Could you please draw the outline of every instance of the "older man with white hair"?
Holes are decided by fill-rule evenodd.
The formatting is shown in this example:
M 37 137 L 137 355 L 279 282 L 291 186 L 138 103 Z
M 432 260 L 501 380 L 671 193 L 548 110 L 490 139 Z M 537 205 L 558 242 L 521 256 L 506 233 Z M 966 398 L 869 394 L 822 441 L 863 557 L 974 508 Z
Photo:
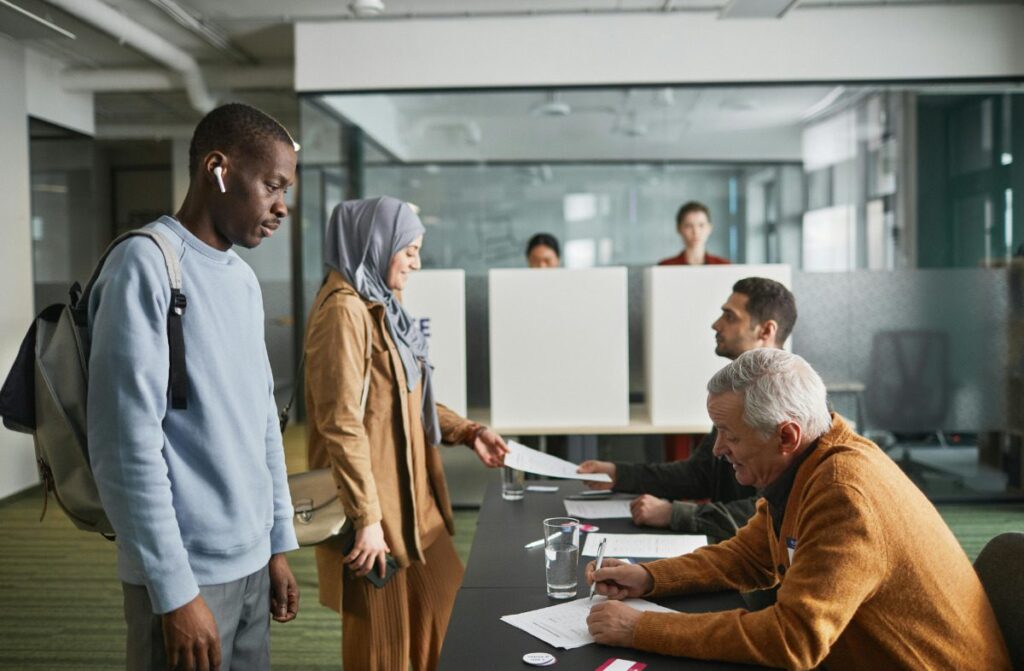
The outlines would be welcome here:
M 716 374 L 708 384 L 708 411 L 719 434 L 713 453 L 731 463 L 739 483 L 755 485 L 763 496 L 752 519 L 733 539 L 675 558 L 635 566 L 606 559 L 601 570 L 587 567 L 587 576 L 610 601 L 593 606 L 587 623 L 597 642 L 681 656 L 802 669 L 823 665 L 829 669 L 1011 669 L 1007 651 L 985 591 L 962 549 L 931 503 L 877 446 L 853 432 L 845 420 L 827 409 L 825 388 L 818 374 L 800 357 L 781 350 L 759 349 L 746 352 Z M 712 591 L 764 589 L 778 585 L 777 604 L 756 612 L 737 610 L 713 613 L 642 613 L 614 600 L 623 598 Z

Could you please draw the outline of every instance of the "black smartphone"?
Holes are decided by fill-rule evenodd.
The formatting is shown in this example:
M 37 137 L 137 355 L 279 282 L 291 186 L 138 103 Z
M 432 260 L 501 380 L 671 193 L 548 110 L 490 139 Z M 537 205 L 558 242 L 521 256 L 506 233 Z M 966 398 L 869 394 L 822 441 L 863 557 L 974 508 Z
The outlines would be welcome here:
M 385 573 L 384 578 L 380 576 L 379 569 L 376 564 L 365 577 L 372 584 L 378 588 L 382 588 L 387 584 L 397 571 L 399 567 L 396 561 L 392 555 L 386 553 L 385 560 Z M 345 556 L 350 555 L 355 543 L 355 534 L 354 531 L 347 535 L 342 549 Z
M 393 556 L 387 554 L 385 560 L 385 574 L 383 578 L 380 576 L 378 567 L 375 565 L 365 577 L 377 588 L 382 588 L 387 584 L 397 571 L 399 567 Z

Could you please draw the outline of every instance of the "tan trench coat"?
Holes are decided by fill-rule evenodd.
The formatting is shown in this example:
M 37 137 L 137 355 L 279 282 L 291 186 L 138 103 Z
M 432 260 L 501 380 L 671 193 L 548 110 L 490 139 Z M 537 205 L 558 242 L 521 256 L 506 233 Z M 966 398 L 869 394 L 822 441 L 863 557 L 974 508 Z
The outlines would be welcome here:
M 423 548 L 416 507 L 418 498 L 432 495 L 449 534 L 455 534 L 451 507 L 438 448 L 426 445 L 425 459 L 413 459 L 409 413 L 421 411 L 411 407 L 402 360 L 385 324 L 385 309 L 381 303 L 365 302 L 338 272 L 332 271 L 317 296 L 305 332 L 305 396 L 308 420 L 308 460 L 310 469 L 331 467 L 337 484 L 339 497 L 350 520 L 357 529 L 381 521 L 385 539 L 399 565 L 406 568 L 412 561 L 422 561 Z M 342 559 L 341 542 L 333 541 L 316 547 L 320 603 L 340 611 Z M 462 443 L 474 437 L 478 426 L 438 403 L 442 437 L 445 443 Z M 414 492 L 414 463 L 424 464 L 431 492 Z M 367 347 L 370 347 L 370 375 L 364 416 L 360 401 L 364 388 Z M 367 343 L 368 323 L 371 342 Z

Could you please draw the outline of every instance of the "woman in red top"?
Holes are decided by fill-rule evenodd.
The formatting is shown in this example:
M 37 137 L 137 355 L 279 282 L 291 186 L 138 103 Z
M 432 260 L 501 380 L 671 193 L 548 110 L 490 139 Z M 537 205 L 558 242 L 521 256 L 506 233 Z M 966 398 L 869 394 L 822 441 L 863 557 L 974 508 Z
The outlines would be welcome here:
M 730 264 L 729 260 L 705 252 L 705 246 L 713 228 L 710 219 L 710 213 L 706 205 L 696 201 L 689 201 L 679 209 L 676 219 L 678 232 L 684 243 L 684 249 L 678 255 L 661 260 L 658 266 L 675 265 L 711 265 Z M 671 461 L 689 458 L 691 451 L 691 446 L 696 444 L 694 435 L 688 434 L 666 435 L 664 447 L 666 460 Z
M 683 205 L 677 213 L 677 229 L 684 243 L 684 250 L 676 256 L 661 260 L 657 265 L 707 265 L 730 264 L 728 259 L 712 255 L 705 251 L 705 245 L 713 229 L 708 208 L 700 202 L 690 201 Z

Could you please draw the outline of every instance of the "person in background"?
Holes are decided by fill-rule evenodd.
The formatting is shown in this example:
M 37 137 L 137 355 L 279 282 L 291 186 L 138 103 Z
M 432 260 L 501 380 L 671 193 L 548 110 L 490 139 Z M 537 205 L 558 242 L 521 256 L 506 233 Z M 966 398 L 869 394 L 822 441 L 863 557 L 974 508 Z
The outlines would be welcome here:
M 538 233 L 531 237 L 527 244 L 526 253 L 529 268 L 560 268 L 560 249 L 558 241 L 554 236 L 547 233 Z
M 434 400 L 428 344 L 399 300 L 410 274 L 419 269 L 424 226 L 408 204 L 392 197 L 342 202 L 332 213 L 325 239 L 325 264 L 329 271 L 308 320 L 305 341 L 309 468 L 332 468 L 344 509 L 355 530 L 354 546 L 347 552 L 343 537 L 316 546 L 320 603 L 341 613 L 343 668 L 362 671 L 435 670 L 463 569 L 452 542 L 454 523 L 438 443 L 465 444 L 489 467 L 501 466 L 508 447 L 495 432 L 465 419 Z M 372 571 L 385 578 L 388 552 L 400 567 L 380 589 L 364 577 Z
M 754 517 L 734 538 L 681 556 L 634 566 L 609 558 L 598 571 L 592 562 L 586 567 L 586 578 L 611 600 L 593 605 L 586 622 L 596 642 L 686 657 L 796 669 L 941 669 L 1010 671 L 1008 651 L 986 592 L 968 557 L 934 506 L 884 451 L 855 432 L 842 417 L 828 410 L 825 387 L 819 375 L 799 356 L 777 349 L 760 348 L 743 354 L 712 377 L 707 386 L 707 411 L 719 433 L 713 453 L 729 462 L 739 483 L 757 488 L 763 494 Z M 778 586 L 776 604 L 753 613 L 740 609 L 710 613 L 642 613 L 620 602 L 622 598 L 764 588 Z
M 714 429 L 702 441 L 688 460 L 651 464 L 633 464 L 620 462 L 586 461 L 579 465 L 579 473 L 608 473 L 613 483 L 587 483 L 591 488 L 643 494 L 630 504 L 635 524 L 672 529 L 682 533 L 707 535 L 716 541 L 732 537 L 754 515 L 757 496 L 755 488 L 738 483 L 729 464 L 713 456 L 718 430 Z M 711 326 L 715 332 L 716 354 L 731 360 L 752 349 L 783 347 L 797 320 L 795 297 L 785 286 L 768 278 L 750 277 L 735 282 L 732 293 L 722 307 L 722 314 Z M 702 503 L 665 499 L 707 499 Z
M 712 232 L 712 227 L 709 209 L 702 202 L 690 201 L 680 207 L 676 216 L 676 227 L 685 247 L 678 255 L 659 261 L 658 265 L 663 266 L 686 265 L 711 265 L 730 264 L 729 260 L 706 252 L 706 243 Z M 690 455 L 692 446 L 699 436 L 691 434 L 673 434 L 665 436 L 664 443 L 665 459 L 670 460 L 684 459 Z
M 284 554 L 297 548 L 271 369 L 265 344 L 263 299 L 255 274 L 231 247 L 254 248 L 273 235 L 288 214 L 284 197 L 296 174 L 296 149 L 290 134 L 275 120 L 249 105 L 229 104 L 210 111 L 196 126 L 189 150 L 190 186 L 176 216 L 163 216 L 147 227 L 164 236 L 180 259 L 187 309 L 182 317 L 187 374 L 187 408 L 171 407 L 168 396 L 169 373 L 168 316 L 173 302 L 163 255 L 152 241 L 135 236 L 117 246 L 108 257 L 89 298 L 91 340 L 88 409 L 89 454 L 99 494 L 117 536 L 118 573 L 123 584 L 128 670 L 158 671 L 169 669 L 270 669 L 269 622 L 294 620 L 298 611 L 299 591 Z
M 702 203 L 695 201 L 690 201 L 681 206 L 676 217 L 676 227 L 684 245 L 684 249 L 678 255 L 661 260 L 657 265 L 718 265 L 731 263 L 728 259 L 716 256 L 706 252 L 706 243 L 713 229 L 709 209 Z

